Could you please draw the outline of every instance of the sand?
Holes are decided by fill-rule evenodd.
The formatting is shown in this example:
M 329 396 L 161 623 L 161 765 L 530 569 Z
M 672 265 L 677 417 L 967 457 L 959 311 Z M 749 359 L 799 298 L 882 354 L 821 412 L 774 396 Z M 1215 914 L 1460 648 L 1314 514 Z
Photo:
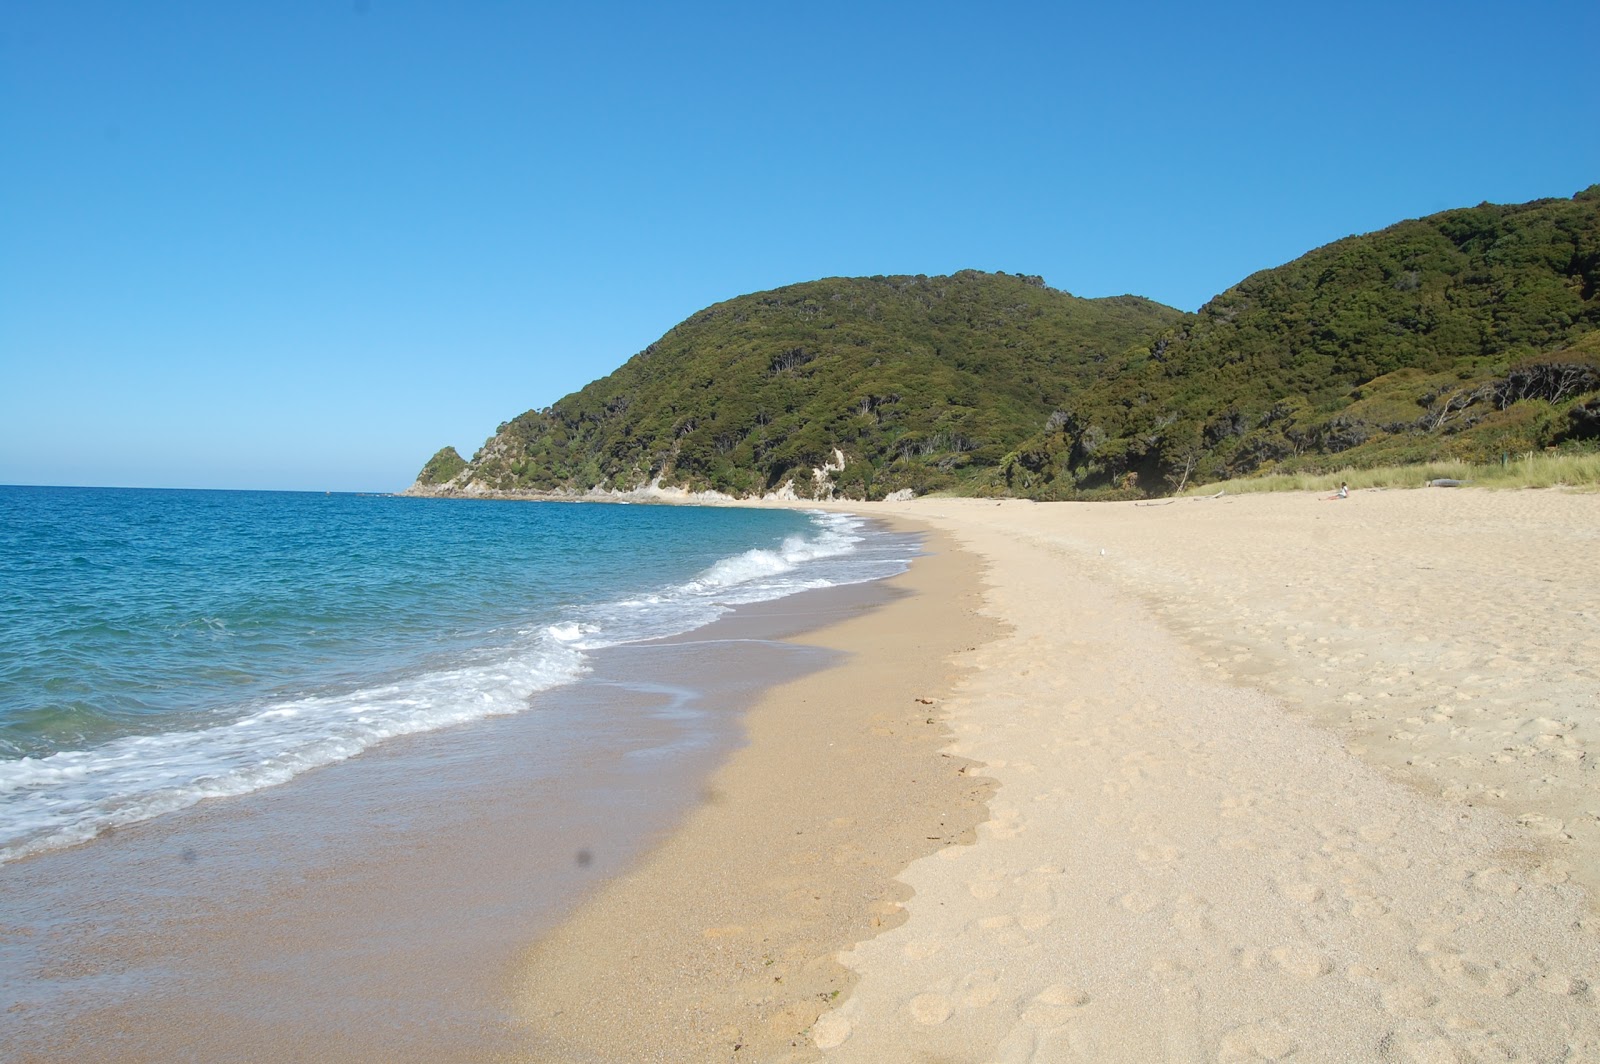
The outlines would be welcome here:
M 967 499 L 856 507 L 860 513 L 897 515 L 945 535 L 982 566 L 988 633 L 970 623 L 961 582 L 909 574 L 922 593 L 820 637 L 855 652 L 851 663 L 780 689 L 750 716 L 750 741 L 717 778 L 721 801 L 705 805 L 651 858 L 606 891 L 530 957 L 524 1002 L 540 1039 L 534 1058 L 555 1060 L 991 1061 L 1600 1061 L 1600 798 L 1592 753 L 1600 708 L 1600 496 L 1472 491 L 1357 492 L 1338 502 L 1304 494 L 1181 500 L 1166 505 L 1037 505 Z M 926 827 L 933 812 L 988 818 L 965 838 Z M 940 761 L 962 766 L 928 781 Z
M 902 903 L 910 893 L 893 877 L 915 857 L 972 842 L 989 792 L 988 782 L 970 773 L 971 763 L 944 751 L 951 734 L 942 726 L 937 705 L 966 667 L 962 661 L 996 629 L 981 615 L 975 560 L 934 535 L 914 570 L 890 581 L 896 600 L 799 638 L 803 644 L 840 651 L 844 664 L 771 689 L 745 716 L 746 745 L 711 778 L 703 805 L 641 864 L 603 889 L 558 930 L 531 949 L 518 984 L 531 1060 L 573 1062 L 775 1060 L 815 1058 L 809 1032 L 817 1016 L 849 989 L 851 974 L 834 959 L 837 952 L 903 919 Z

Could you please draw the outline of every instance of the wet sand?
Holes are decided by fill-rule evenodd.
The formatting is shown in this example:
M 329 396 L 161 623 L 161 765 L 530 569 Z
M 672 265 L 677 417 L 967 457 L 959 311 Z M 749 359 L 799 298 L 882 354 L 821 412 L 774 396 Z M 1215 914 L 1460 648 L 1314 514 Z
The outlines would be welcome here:
M 563 1061 L 1143 1062 L 1148 1061 L 1600 1061 L 1600 816 L 1593 754 L 1600 714 L 1600 496 L 1550 492 L 1362 491 L 1336 503 L 1298 494 L 1101 506 L 943 499 L 847 508 L 932 529 L 933 554 L 884 587 L 892 601 L 806 635 L 833 666 L 768 688 L 742 720 L 748 743 L 727 757 L 680 817 L 664 816 L 643 857 L 595 869 L 599 887 L 554 928 L 534 929 L 475 970 L 500 978 L 494 1021 L 508 1060 Z M 321 1040 L 303 1042 L 306 1057 L 374 1060 L 385 1046 Z M 574 869 L 576 839 L 544 847 Z M 389 1057 L 430 1059 L 400 1043 Z
M 780 1060 L 812 1055 L 810 1030 L 815 1018 L 848 992 L 853 978 L 834 958 L 835 951 L 901 922 L 908 891 L 893 878 L 914 857 L 970 845 L 990 790 L 970 761 L 947 754 L 942 703 L 976 649 L 998 629 L 982 615 L 976 560 L 936 534 L 910 572 L 886 583 L 901 595 L 884 607 L 807 634 L 805 641 L 840 656 L 835 666 L 768 690 L 744 718 L 748 742 L 712 778 L 709 799 L 639 865 L 609 884 L 526 956 L 520 991 L 529 1038 L 522 1059 L 562 1062 Z
M 721 802 L 697 811 L 651 858 L 599 894 L 528 957 L 524 997 L 537 1061 L 1147 1062 L 1151 1061 L 1600 1061 L 1600 808 L 1592 753 L 1600 722 L 1600 496 L 1541 492 L 1358 492 L 1336 503 L 1301 494 L 1102 506 L 943 499 L 847 508 L 930 526 L 982 567 L 981 620 L 969 642 L 948 627 L 959 582 L 924 576 L 891 640 L 867 626 L 828 629 L 823 642 L 856 652 L 851 662 L 775 691 L 751 714 L 751 742 L 717 776 Z M 977 823 L 970 836 L 900 830 L 927 816 L 926 794 L 903 782 L 872 789 L 872 761 L 891 779 L 901 763 L 863 741 L 867 732 L 915 731 L 904 696 L 927 690 L 930 729 L 950 728 L 945 754 L 978 781 L 951 827 Z M 883 875 L 920 841 L 924 847 L 885 889 Z M 813 720 L 806 710 L 823 691 L 834 715 Z M 924 764 L 929 746 L 906 743 L 905 764 Z
M 826 666 L 834 654 L 791 640 L 808 629 L 874 609 L 893 595 L 886 587 L 858 584 L 740 608 L 717 624 L 682 637 L 600 651 L 585 681 L 540 695 L 523 714 L 391 742 L 356 758 L 252 795 L 206 803 L 76 847 L 0 866 L 0 1058 L 31 1061 L 480 1060 L 505 1058 L 525 1042 L 510 989 L 520 953 L 591 891 L 634 861 L 702 799 L 705 776 L 741 741 L 740 713 L 763 689 Z

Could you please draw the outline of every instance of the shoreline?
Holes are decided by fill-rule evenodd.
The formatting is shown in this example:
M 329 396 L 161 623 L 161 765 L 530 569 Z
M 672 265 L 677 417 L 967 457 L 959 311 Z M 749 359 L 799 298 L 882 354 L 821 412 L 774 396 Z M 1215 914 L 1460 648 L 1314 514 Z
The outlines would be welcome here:
M 874 610 L 806 633 L 804 642 L 846 657 L 830 667 L 768 690 L 743 716 L 747 742 L 714 774 L 706 800 L 634 869 L 611 882 L 526 953 L 517 985 L 529 1047 L 511 1059 L 562 1062 L 764 1060 L 804 1059 L 810 1055 L 809 1029 L 824 1009 L 848 991 L 852 976 L 832 958 L 836 951 L 902 921 L 906 891 L 894 878 L 914 857 L 970 843 L 985 813 L 990 786 L 971 762 L 947 755 L 941 702 L 966 667 L 962 659 L 996 634 L 996 623 L 981 616 L 978 561 L 938 531 L 926 531 L 927 552 L 904 574 L 884 581 L 896 598 Z
M 395 740 L 277 787 L 177 811 L 89 842 L 0 865 L 0 890 L 9 898 L 0 925 L 0 957 L 16 995 L 0 1021 L 0 1039 L 19 1060 L 267 1059 L 311 1053 L 323 1060 L 488 1060 L 514 1051 L 517 1032 L 504 991 L 516 954 L 606 879 L 629 867 L 701 799 L 704 779 L 739 742 L 740 715 L 764 688 L 825 667 L 831 652 L 807 645 L 803 634 L 830 619 L 871 612 L 894 595 L 878 581 L 806 591 L 739 607 L 710 625 L 680 635 L 597 650 L 591 674 L 574 684 L 541 692 L 525 712 Z M 545 721 L 557 718 L 591 739 L 574 743 Z
M 1555 492 L 1356 492 L 1338 503 L 1299 493 L 1180 500 L 1164 507 L 955 499 L 822 506 L 925 535 L 926 553 L 898 578 L 778 599 L 680 638 L 684 645 L 776 638 L 811 664 L 754 695 L 737 719 L 744 736 L 638 855 L 553 926 L 512 943 L 504 963 L 467 958 L 515 1010 L 504 1038 L 399 1053 L 404 1058 L 561 1062 L 664 1061 L 1023 1062 L 1600 1060 L 1600 805 L 1594 800 L 1600 715 L 1600 497 Z M 305 1034 L 296 1049 L 333 1061 L 394 1057 L 368 1030 L 366 1041 Z M 157 1059 L 93 1037 L 102 1058 Z M 561 842 L 569 873 L 582 839 Z
M 852 902 L 890 917 L 837 935 L 794 939 L 782 980 L 810 974 L 794 999 L 759 982 L 770 958 L 756 948 L 774 922 L 762 912 L 785 860 L 769 841 L 742 833 L 773 823 L 772 806 L 706 806 L 645 864 L 532 952 L 523 994 L 538 1041 L 521 1059 L 583 1063 L 611 1060 L 904 1062 L 1407 1061 L 1600 1060 L 1600 811 L 1593 799 L 1600 711 L 1600 497 L 1557 492 L 1431 493 L 1364 491 L 1332 503 L 1311 492 L 1185 500 L 1161 507 L 951 499 L 831 507 L 927 527 L 984 569 L 978 600 L 992 636 L 957 655 L 927 644 L 922 667 L 950 683 L 938 703 L 951 743 L 937 752 L 965 759 L 986 788 L 973 796 L 974 842 L 911 855 L 888 893 L 857 892 Z M 745 787 L 775 789 L 817 772 L 817 742 L 783 733 L 784 691 L 754 713 L 749 762 L 776 767 Z M 900 806 L 892 796 L 853 818 L 836 851 L 864 846 Z M 705 908 L 710 859 L 743 868 Z M 938 632 L 941 592 L 931 588 L 909 623 Z M 848 689 L 849 663 L 797 683 L 789 696 L 829 677 Z M 869 643 L 841 627 L 865 667 L 875 660 Z

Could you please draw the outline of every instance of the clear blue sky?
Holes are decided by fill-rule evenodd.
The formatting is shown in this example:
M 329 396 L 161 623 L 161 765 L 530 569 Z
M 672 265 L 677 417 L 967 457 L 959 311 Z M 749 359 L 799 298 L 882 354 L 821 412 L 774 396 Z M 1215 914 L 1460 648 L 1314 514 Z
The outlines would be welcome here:
M 470 454 L 503 421 L 601 377 L 700 307 L 743 293 L 824 276 L 993 270 L 1031 273 L 1081 296 L 1139 293 L 1191 311 L 1233 282 L 1332 240 L 1450 207 L 1568 195 L 1600 180 L 1594 73 L 1600 3 L 1572 2 L 1133 5 L 817 2 L 798 5 L 331 2 L 0 2 L 0 483 L 396 490 L 444 443 Z

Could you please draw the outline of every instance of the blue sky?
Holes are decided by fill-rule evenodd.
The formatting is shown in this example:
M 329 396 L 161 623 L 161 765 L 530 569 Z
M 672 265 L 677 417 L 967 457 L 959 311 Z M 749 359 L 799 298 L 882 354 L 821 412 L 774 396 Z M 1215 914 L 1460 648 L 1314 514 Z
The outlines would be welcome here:
M 784 5 L 327 2 L 323 3 L 0 3 L 0 482 L 397 491 L 442 444 L 470 453 L 506 418 L 552 401 L 613 369 L 698 308 L 739 294 L 824 276 L 993 270 L 1031 273 L 1080 296 L 1138 293 L 1189 310 L 1243 277 L 1335 239 L 1454 206 L 1568 195 L 1600 180 L 1590 50 L 1600 35 L 1600 3 L 1576 2 L 1141 5 L 870 3 Z

